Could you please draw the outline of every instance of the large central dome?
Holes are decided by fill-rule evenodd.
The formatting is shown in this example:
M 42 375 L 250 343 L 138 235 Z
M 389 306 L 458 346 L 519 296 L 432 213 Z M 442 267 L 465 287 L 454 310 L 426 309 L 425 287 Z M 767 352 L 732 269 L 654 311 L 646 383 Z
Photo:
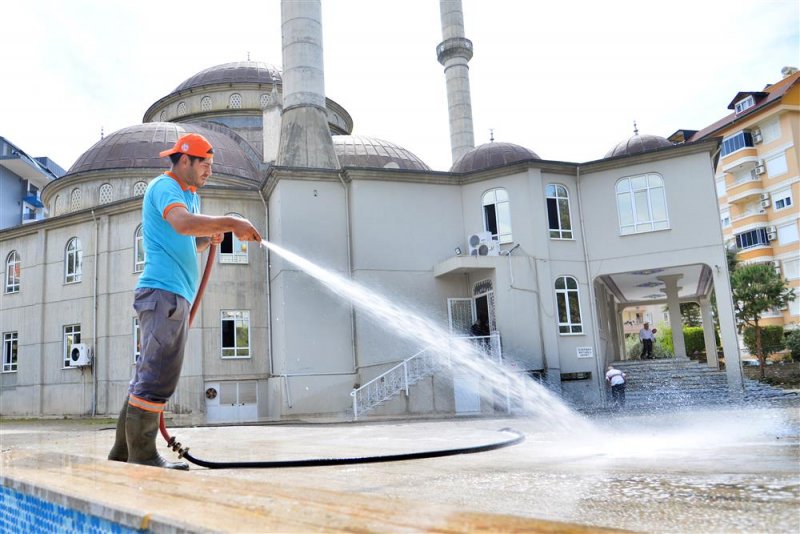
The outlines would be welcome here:
M 275 67 L 262 62 L 246 61 L 228 63 L 208 68 L 192 76 L 176 87 L 174 93 L 193 89 L 199 87 L 223 83 L 237 84 L 242 83 L 271 84 L 275 83 L 282 84 L 281 72 Z

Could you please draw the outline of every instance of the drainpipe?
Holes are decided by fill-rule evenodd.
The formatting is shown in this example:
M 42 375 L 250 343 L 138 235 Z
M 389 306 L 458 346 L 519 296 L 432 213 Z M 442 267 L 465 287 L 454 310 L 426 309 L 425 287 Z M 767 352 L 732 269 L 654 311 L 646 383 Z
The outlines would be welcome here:
M 266 265 L 265 265 L 267 289 L 267 297 L 266 301 L 267 307 L 267 321 L 269 325 L 269 333 L 267 343 L 269 353 L 268 364 L 269 368 L 268 372 L 271 377 L 273 373 L 273 363 L 272 340 L 273 335 L 271 321 L 271 288 L 269 268 L 270 264 L 270 251 L 269 247 L 264 247 L 266 254 Z M 265 219 L 265 239 L 269 240 L 269 228 L 268 209 L 267 204 L 261 191 L 261 189 L 258 189 L 258 193 L 264 207 Z
M 343 176 L 343 172 L 336 172 L 344 191 L 345 195 L 346 223 L 347 256 L 348 266 L 348 276 L 352 281 L 353 275 L 352 244 L 351 231 L 352 219 L 350 205 L 350 188 L 344 180 Z M 350 315 L 353 364 L 353 373 L 358 372 L 358 365 L 355 318 L 355 307 L 351 304 L 350 306 L 351 310 Z
M 91 213 L 95 228 L 94 243 L 95 250 L 94 253 L 94 269 L 93 292 L 93 319 L 92 317 L 93 326 L 94 346 L 92 350 L 92 364 L 93 384 L 92 407 L 92 416 L 97 416 L 98 379 L 97 356 L 97 348 L 99 344 L 99 337 L 97 331 L 98 299 L 98 268 L 99 246 L 99 224 L 95 216 L 94 210 L 92 208 Z
M 603 379 L 604 375 L 605 361 L 601 362 L 597 341 L 597 335 L 599 328 L 595 311 L 595 302 L 596 298 L 590 268 L 587 243 L 585 230 L 584 213 L 582 205 L 581 178 L 581 170 L 579 164 L 576 168 L 576 182 L 578 206 L 580 215 L 581 237 L 587 281 L 589 297 L 589 312 L 593 330 L 592 335 L 592 345 L 595 356 L 597 375 L 596 383 L 600 394 L 600 399 L 605 399 L 606 392 Z

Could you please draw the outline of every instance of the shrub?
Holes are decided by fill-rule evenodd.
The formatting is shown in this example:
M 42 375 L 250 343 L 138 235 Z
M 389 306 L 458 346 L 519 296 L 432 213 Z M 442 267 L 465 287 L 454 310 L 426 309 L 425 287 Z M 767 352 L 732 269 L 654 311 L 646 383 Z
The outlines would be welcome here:
M 684 327 L 683 332 L 686 350 L 688 356 L 691 356 L 698 352 L 705 353 L 705 342 L 703 328 L 701 327 Z
M 785 340 L 786 348 L 790 350 L 792 360 L 800 363 L 800 329 L 796 329 L 790 332 Z
M 630 337 L 626 339 L 626 353 L 628 358 L 637 359 L 640 357 L 642 350 L 642 345 L 637 336 L 635 337 Z M 674 356 L 671 350 L 670 350 L 657 340 L 653 347 L 653 354 L 654 358 L 670 358 Z
M 782 326 L 774 325 L 769 325 L 760 328 L 761 332 L 761 340 L 762 350 L 765 357 L 773 353 L 781 351 L 785 348 L 784 335 L 784 331 Z M 755 328 L 749 326 L 744 329 L 743 336 L 744 343 L 746 347 L 751 354 L 756 355 L 756 343 Z

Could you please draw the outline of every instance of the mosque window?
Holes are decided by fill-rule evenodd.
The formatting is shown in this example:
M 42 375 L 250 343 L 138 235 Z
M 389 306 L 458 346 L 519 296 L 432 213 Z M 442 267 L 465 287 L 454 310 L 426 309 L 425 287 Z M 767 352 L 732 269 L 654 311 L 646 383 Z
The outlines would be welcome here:
M 81 335 L 81 328 L 80 324 L 73 324 L 63 326 L 63 346 L 64 368 L 68 368 L 72 367 L 71 353 L 73 345 L 80 343 Z
M 177 107 L 177 113 L 180 117 L 180 115 L 185 115 L 187 112 L 187 106 L 185 102 L 180 102 Z
M 6 274 L 5 279 L 5 293 L 16 293 L 20 291 L 21 269 L 21 259 L 20 255 L 16 250 L 12 250 L 7 257 L 5 267 Z
M 548 184 L 546 188 L 546 198 L 550 237 L 554 239 L 573 239 L 573 234 L 571 226 L 569 200 L 567 188 L 559 184 Z
M 136 229 L 134 237 L 134 272 L 142 272 L 144 267 L 145 259 L 145 251 L 143 243 L 143 228 L 141 224 Z
M 646 174 L 620 179 L 616 185 L 616 194 L 620 233 L 623 235 L 669 229 L 669 224 L 663 178 L 657 174 Z
M 7 332 L 3 333 L 3 363 L 2 372 L 17 372 L 18 356 L 18 332 L 14 331 L 15 332 Z
M 493 238 L 498 240 L 501 243 L 508 243 L 512 242 L 510 206 L 508 195 L 505 189 L 501 188 L 496 188 L 485 192 L 482 198 L 484 221 L 484 230 L 492 233 Z
M 80 282 L 82 278 L 82 252 L 80 240 L 76 237 L 74 237 L 69 240 L 65 249 L 65 283 L 73 283 Z
M 78 211 L 81 207 L 81 193 L 80 189 L 76 188 L 71 192 L 70 211 Z
M 221 315 L 222 347 L 222 358 L 250 358 L 249 311 L 240 311 L 222 310 Z
M 560 334 L 583 334 L 578 285 L 576 279 L 570 276 L 563 276 L 556 279 L 555 288 L 558 311 L 558 325 Z
M 211 111 L 212 107 L 212 99 L 208 96 L 204 96 L 201 100 L 201 111 L 206 112 Z
M 101 186 L 99 190 L 99 204 L 105 204 L 110 203 L 113 199 L 113 190 L 110 184 L 106 183 Z
M 162 110 L 160 113 L 159 117 L 159 121 L 161 122 L 165 122 L 167 121 L 167 117 L 166 110 Z
M 133 195 L 134 197 L 143 196 L 145 193 L 147 187 L 147 183 L 142 181 L 141 181 L 134 183 L 133 190 Z
M 63 214 L 64 208 L 64 198 L 60 195 L 56 195 L 54 202 L 54 215 L 57 216 Z
M 242 99 L 241 95 L 237 93 L 230 94 L 229 103 L 229 109 L 240 109 L 242 105 Z
M 270 99 L 269 94 L 264 93 L 260 95 L 260 105 L 262 109 L 267 107 L 269 105 Z
M 220 247 L 220 263 L 225 263 L 248 264 L 248 253 L 247 242 L 242 242 L 231 232 L 226 232 Z M 236 213 L 229 213 L 226 215 L 241 218 L 244 218 Z

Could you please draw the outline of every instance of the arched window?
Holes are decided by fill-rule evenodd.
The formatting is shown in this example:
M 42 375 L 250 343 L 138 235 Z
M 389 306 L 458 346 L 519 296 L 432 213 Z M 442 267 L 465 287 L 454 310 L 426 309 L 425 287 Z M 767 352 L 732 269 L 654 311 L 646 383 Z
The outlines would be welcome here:
M 177 107 L 177 114 L 180 115 L 185 115 L 187 112 L 187 106 L 185 102 L 180 102 Z
M 266 108 L 269 105 L 270 101 L 270 95 L 265 93 L 264 93 L 260 95 L 260 105 L 262 109 Z
M 229 103 L 229 109 L 240 109 L 242 105 L 242 99 L 241 95 L 237 93 L 230 94 Z
M 576 279 L 570 276 L 563 276 L 556 279 L 555 286 L 555 290 L 557 302 L 559 334 L 579 334 L 583 333 L 578 286 Z
M 165 122 L 167 121 L 167 117 L 166 110 L 162 110 L 160 113 L 159 117 L 159 121 L 161 122 Z
M 71 192 L 70 211 L 78 211 L 81 207 L 81 193 L 80 189 L 76 188 Z
M 142 181 L 138 181 L 140 182 L 136 182 L 133 186 L 133 196 L 135 197 L 144 195 L 147 187 L 147 183 Z
M 201 111 L 206 112 L 211 111 L 212 107 L 212 99 L 208 96 L 204 96 L 201 100 Z
M 143 243 L 143 228 L 141 224 L 136 229 L 134 237 L 134 272 L 142 272 L 144 267 L 145 259 L 145 251 Z
M 56 195 L 53 204 L 53 213 L 55 217 L 63 213 L 64 201 L 62 195 Z
M 616 183 L 616 193 L 620 232 L 621 235 L 669 229 L 669 224 L 663 178 L 657 174 L 650 173 L 621 179 Z
M 549 228 L 550 237 L 554 239 L 573 239 L 573 234 L 571 224 L 568 190 L 565 186 L 558 184 L 548 184 L 546 187 L 546 197 Z
M 110 184 L 106 183 L 101 186 L 99 190 L 99 199 L 98 204 L 104 204 L 112 202 L 113 198 L 113 190 Z
M 19 254 L 16 250 L 12 250 L 6 258 L 6 264 L 5 289 L 5 293 L 16 293 L 20 291 L 21 259 Z
M 80 282 L 82 278 L 82 252 L 80 240 L 76 237 L 72 237 L 68 242 L 65 249 L 65 283 L 73 283 Z
M 510 207 L 508 195 L 505 189 L 501 188 L 498 188 L 487 191 L 482 198 L 484 221 L 484 230 L 492 233 L 493 238 L 498 240 L 501 243 L 508 243 L 512 242 Z
M 219 259 L 220 263 L 227 263 L 248 264 L 248 253 L 247 242 L 242 242 L 231 232 L 225 232 L 223 241 L 220 245 L 220 252 Z M 225 215 L 243 218 L 240 214 L 234 213 L 229 213 Z

